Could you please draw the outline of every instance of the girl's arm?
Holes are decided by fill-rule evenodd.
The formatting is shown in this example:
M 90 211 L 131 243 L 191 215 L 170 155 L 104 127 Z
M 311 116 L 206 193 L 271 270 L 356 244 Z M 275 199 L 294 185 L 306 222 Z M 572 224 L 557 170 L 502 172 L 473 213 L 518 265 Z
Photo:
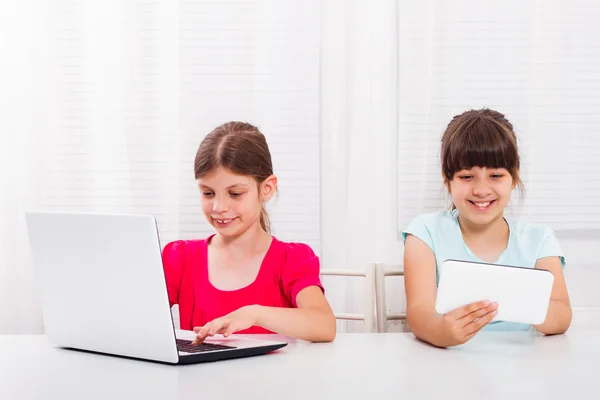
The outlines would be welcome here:
M 560 258 L 555 256 L 541 258 L 536 261 L 535 268 L 540 269 L 548 270 L 554 275 L 554 279 L 549 306 L 546 319 L 542 324 L 533 326 L 540 332 L 546 334 L 562 334 L 569 328 L 572 317 L 572 311 L 561 263 Z
M 290 308 L 270 307 L 258 305 L 251 305 L 243 307 L 225 316 L 216 319 L 201 327 L 193 328 L 197 335 L 194 344 L 201 343 L 206 337 L 221 334 L 228 336 L 234 332 L 250 328 L 252 326 L 260 326 L 273 332 L 298 339 L 316 342 L 332 342 L 336 335 L 336 321 L 333 313 L 327 301 L 320 288 L 316 286 L 308 286 L 298 292 L 296 299 L 297 308 Z
M 336 335 L 336 321 L 333 313 L 327 301 L 320 288 L 312 285 L 301 290 L 297 295 L 296 300 L 298 308 L 283 308 L 259 306 L 255 306 L 255 316 L 256 324 L 266 329 L 283 335 L 305 340 L 316 342 L 329 342 L 333 341 Z
M 407 320 L 413 334 L 420 339 L 440 347 L 444 347 L 444 339 L 439 328 L 440 323 L 439 314 L 435 311 L 436 291 L 436 261 L 433 253 L 427 244 L 420 239 L 412 235 L 408 235 L 405 242 L 404 255 L 404 278 L 407 306 Z
M 433 253 L 427 244 L 420 239 L 412 235 L 408 235 L 405 242 L 404 259 L 404 276 L 407 304 L 407 320 L 412 332 L 420 339 L 439 347 L 446 347 L 462 344 L 469 340 L 482 328 L 494 318 L 497 304 L 483 301 L 467 305 L 444 315 L 438 314 L 435 310 L 435 304 L 437 291 L 436 282 L 436 261 Z

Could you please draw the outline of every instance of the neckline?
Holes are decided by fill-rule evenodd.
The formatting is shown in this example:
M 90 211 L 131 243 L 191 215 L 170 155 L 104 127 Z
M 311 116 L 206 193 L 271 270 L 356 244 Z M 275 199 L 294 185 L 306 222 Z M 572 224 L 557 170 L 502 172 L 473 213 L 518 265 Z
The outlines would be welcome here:
M 234 293 L 246 290 L 250 288 L 260 281 L 265 269 L 266 262 L 271 256 L 275 243 L 278 240 L 273 236 L 271 234 L 271 241 L 267 250 L 262 260 L 257 274 L 253 281 L 246 285 L 239 288 L 230 290 L 226 290 L 220 289 L 213 285 L 210 279 L 209 273 L 208 250 L 208 246 L 211 240 L 216 234 L 216 233 L 209 235 L 204 244 L 204 265 L 205 263 L 204 273 L 209 287 L 218 292 L 225 293 Z
M 455 209 L 450 212 L 455 221 L 455 225 L 458 231 L 458 234 L 461 240 L 465 250 L 469 256 L 473 261 L 490 264 L 500 264 L 502 259 L 509 249 L 511 245 L 513 235 L 512 234 L 512 226 L 509 220 L 504 215 L 503 218 L 507 225 L 509 230 L 509 235 L 505 249 L 502 251 L 496 260 L 492 262 L 481 260 L 469 247 L 466 243 L 463 236 L 458 219 L 458 209 Z

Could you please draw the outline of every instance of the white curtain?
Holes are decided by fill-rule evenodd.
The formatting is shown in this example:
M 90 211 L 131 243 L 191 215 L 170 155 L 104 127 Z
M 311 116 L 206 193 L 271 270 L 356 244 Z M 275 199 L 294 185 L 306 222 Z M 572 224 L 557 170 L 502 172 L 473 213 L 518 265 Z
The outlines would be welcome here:
M 31 43 L 35 41 L 37 16 L 37 11 L 32 1 L 11 1 L 1 6 L 0 19 L 0 99 L 0 211 L 0 311 L 0 332 L 32 332 L 41 330 L 41 319 L 32 278 L 29 251 L 23 217 L 23 211 L 28 208 L 38 206 L 40 201 L 42 180 L 39 172 L 41 164 L 40 155 L 43 149 L 31 132 L 44 130 L 44 124 L 32 117 L 37 105 L 34 100 L 39 88 L 38 70 L 36 67 L 38 47 L 32 47 Z
M 3 305 L 0 315 L 0 333 L 34 333 L 42 331 L 42 322 L 23 211 L 34 209 L 152 213 L 159 217 L 159 222 L 172 228 L 173 210 L 178 205 L 177 179 L 169 178 L 179 163 L 177 136 L 171 134 L 178 131 L 178 105 L 177 10 L 160 3 L 145 6 L 155 12 L 139 17 L 144 4 L 133 2 L 75 2 L 11 1 L 0 6 L 2 18 L 2 69 L 0 73 L 3 90 L 1 109 L 3 113 L 1 139 L 4 195 L 0 199 L 2 225 L 0 241 L 0 301 Z M 146 24 L 146 30 L 135 23 Z
M 279 197 L 269 208 L 276 237 L 308 243 L 320 254 L 319 173 L 319 70 L 320 2 L 282 2 L 271 0 L 235 2 L 179 1 L 71 1 L 11 0 L 0 5 L 0 143 L 3 193 L 0 199 L 0 333 L 43 331 L 23 213 L 32 209 L 153 214 L 158 220 L 161 244 L 179 238 L 202 238 L 212 231 L 202 216 L 193 174 L 193 158 L 200 141 L 213 127 L 230 120 L 248 121 L 258 126 L 268 139 L 280 185 Z
M 323 264 L 326 268 L 362 269 L 371 262 L 401 263 L 402 245 L 396 238 L 397 132 L 397 2 L 393 0 L 371 2 L 338 0 L 322 2 L 321 127 L 321 161 L 322 248 Z M 362 312 L 362 282 L 356 279 L 348 279 L 345 294 L 335 300 L 334 308 L 354 312 Z M 395 311 L 401 310 L 404 296 L 402 282 L 392 277 L 388 286 L 388 307 Z M 347 329 L 351 331 L 360 331 L 363 327 L 358 323 L 349 323 Z

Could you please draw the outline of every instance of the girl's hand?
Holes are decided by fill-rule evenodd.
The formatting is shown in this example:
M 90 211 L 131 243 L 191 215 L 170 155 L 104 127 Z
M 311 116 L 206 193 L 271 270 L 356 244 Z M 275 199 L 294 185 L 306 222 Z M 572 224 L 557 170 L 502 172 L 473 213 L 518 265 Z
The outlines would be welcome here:
M 195 327 L 193 330 L 197 335 L 192 344 L 197 345 L 203 342 L 207 337 L 216 335 L 217 334 L 223 334 L 223 336 L 227 337 L 233 333 L 242 330 L 247 329 L 256 324 L 256 312 L 258 306 L 251 305 L 242 307 L 237 310 L 219 318 L 215 319 L 201 327 Z
M 487 301 L 480 301 L 461 307 L 442 316 L 442 326 L 448 341 L 448 346 L 453 346 L 463 344 L 469 340 L 486 325 L 497 315 L 498 304 Z

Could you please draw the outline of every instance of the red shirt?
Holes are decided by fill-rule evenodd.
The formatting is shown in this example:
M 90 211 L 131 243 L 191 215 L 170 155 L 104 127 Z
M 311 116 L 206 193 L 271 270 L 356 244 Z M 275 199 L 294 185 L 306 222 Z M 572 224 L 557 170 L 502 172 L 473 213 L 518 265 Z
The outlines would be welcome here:
M 190 330 L 236 310 L 247 305 L 257 304 L 265 306 L 290 308 L 297 307 L 296 296 L 303 289 L 309 286 L 318 286 L 324 293 L 319 274 L 320 266 L 318 258 L 308 245 L 299 243 L 288 243 L 280 241 L 273 237 L 272 242 L 263 260 L 256 278 L 250 285 L 236 290 L 228 291 L 219 290 L 212 285 L 208 278 L 207 246 L 212 236 L 203 240 L 180 240 L 167 244 L 162 253 L 170 305 L 179 304 L 180 328 L 184 330 Z M 261 327 L 254 326 L 236 333 L 273 333 Z

